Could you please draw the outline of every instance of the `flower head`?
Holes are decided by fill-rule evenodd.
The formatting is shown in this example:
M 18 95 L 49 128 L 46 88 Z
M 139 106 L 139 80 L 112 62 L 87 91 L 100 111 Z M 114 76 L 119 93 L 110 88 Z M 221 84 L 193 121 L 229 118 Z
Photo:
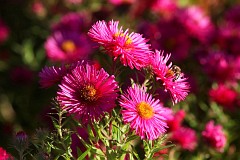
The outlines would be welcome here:
M 181 126 L 181 124 L 185 116 L 185 112 L 184 110 L 180 110 L 175 113 L 172 113 L 171 117 L 170 115 L 169 118 L 167 120 L 167 124 L 169 128 L 168 130 L 170 131 L 174 131 L 178 130 Z
M 92 27 L 89 31 L 88 34 L 92 39 L 92 40 L 97 42 L 103 46 L 107 53 L 114 57 L 115 61 L 120 56 L 120 60 L 124 66 L 129 66 L 132 70 L 134 67 L 139 70 L 146 65 L 149 61 L 149 57 L 151 56 L 151 52 L 149 48 L 151 46 L 148 44 L 146 44 L 147 40 L 143 38 L 141 34 L 135 33 L 133 32 L 129 34 L 128 30 L 124 31 L 123 31 L 122 27 L 118 27 L 119 22 L 117 21 L 111 21 L 107 23 L 104 21 L 97 21 Z
M 103 69 L 98 70 L 92 65 L 82 63 L 78 65 L 65 76 L 64 76 L 62 81 L 60 85 L 59 84 L 60 89 L 57 93 L 57 98 L 59 102 L 63 109 L 74 115 L 84 123 L 91 121 L 98 120 L 102 117 L 105 112 L 111 112 L 115 105 L 115 101 L 118 95 L 118 86 L 114 76 L 111 76 Z
M 225 85 L 221 84 L 219 84 L 217 88 L 212 89 L 209 91 L 209 95 L 212 101 L 214 101 L 219 104 L 226 108 L 227 109 L 233 109 L 237 101 L 238 93 L 234 90 L 230 88 Z
M 203 68 L 206 73 L 211 79 L 222 83 L 228 81 L 233 81 L 233 82 L 239 79 L 240 79 L 240 59 L 239 57 L 235 57 L 220 51 L 210 51 L 210 53 L 206 56 L 200 59 L 200 62 L 203 66 Z
M 226 141 L 226 137 L 222 129 L 222 126 L 220 125 L 214 125 L 214 122 L 212 121 L 210 121 L 206 124 L 205 129 L 202 133 L 202 135 L 204 139 L 209 145 L 215 149 L 220 152 L 222 152 L 225 146 L 227 139 Z
M 180 13 L 179 12 L 180 20 L 182 23 L 190 33 L 190 34 L 198 39 L 203 42 L 206 42 L 209 37 L 213 31 L 214 28 L 209 16 L 205 14 L 203 10 L 200 7 L 196 6 L 192 6 L 185 9 Z
M 50 36 L 48 38 L 44 45 L 46 52 L 48 58 L 53 61 L 68 62 L 72 62 L 84 59 L 88 59 L 90 55 L 91 51 L 91 43 L 90 43 L 85 35 L 78 32 L 70 31 L 56 31 Z
M 134 85 L 134 86 L 127 89 L 127 90 L 121 97 L 120 102 L 120 106 L 123 107 L 122 113 L 124 122 L 126 123 L 130 123 L 130 127 L 135 130 L 136 134 L 140 136 L 142 140 L 143 139 L 149 139 L 151 140 L 156 139 L 162 134 L 166 131 L 167 126 L 165 120 L 166 120 L 165 115 L 165 110 L 161 104 L 160 105 L 159 100 L 155 100 L 150 94 L 146 93 L 146 89 L 145 87 L 141 87 L 135 84 Z
M 58 23 L 53 24 L 52 29 L 54 31 L 64 31 L 64 30 L 77 32 L 82 33 L 85 29 L 89 27 L 89 23 L 87 18 L 85 17 L 89 17 L 82 12 L 78 13 L 74 12 L 69 12 L 71 13 L 64 14 L 61 18 Z M 73 1 L 82 1 L 80 0 L 71 0 Z
M 1 147 L 0 148 L 0 160 L 13 160 L 14 159 L 10 154 L 6 152 L 6 150 Z
M 7 40 L 7 39 L 9 36 L 9 28 L 0 18 L 0 44 Z
M 164 58 L 163 53 L 164 52 L 160 52 L 156 50 L 156 51 L 153 57 L 151 65 L 152 65 L 153 71 L 155 73 L 157 81 L 158 80 L 160 80 L 165 88 L 165 92 L 166 91 L 170 92 L 173 102 L 173 104 L 174 104 L 184 99 L 188 94 L 190 87 L 187 81 L 185 80 L 188 78 L 184 78 L 184 74 L 182 73 L 180 68 L 178 66 L 172 65 L 172 63 L 167 64 L 170 57 L 170 54 L 166 55 Z
M 184 127 L 180 127 L 179 129 L 173 132 L 172 131 L 171 140 L 172 140 L 178 144 L 184 149 L 191 151 L 193 151 L 196 147 L 197 143 L 197 139 L 196 132 L 190 128 Z
M 63 77 L 64 76 L 65 76 L 67 72 L 67 68 L 64 66 L 59 67 L 53 66 L 49 67 L 44 67 L 40 73 L 39 72 L 40 81 L 41 82 L 39 82 L 42 88 L 46 88 L 50 87 L 55 84 L 61 81 Z

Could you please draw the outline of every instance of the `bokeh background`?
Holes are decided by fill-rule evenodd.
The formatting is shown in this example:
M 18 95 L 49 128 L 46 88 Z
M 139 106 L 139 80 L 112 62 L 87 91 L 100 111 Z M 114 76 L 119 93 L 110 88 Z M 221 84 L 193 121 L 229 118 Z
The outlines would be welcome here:
M 0 146 L 10 153 L 14 154 L 10 144 L 16 132 L 23 131 L 31 136 L 37 128 L 45 127 L 51 129 L 51 121 L 47 114 L 50 110 L 51 97 L 55 95 L 57 87 L 43 89 L 39 84 L 39 73 L 43 67 L 81 59 L 97 60 L 99 55 L 94 43 L 89 40 L 87 33 L 93 23 L 99 20 L 119 20 L 121 25 L 135 32 L 143 34 L 143 37 L 147 38 L 153 49 L 163 50 L 167 53 L 172 53 L 171 61 L 180 67 L 185 74 L 191 86 L 191 91 L 186 100 L 172 107 L 164 96 L 159 97 L 165 104 L 170 106 L 177 117 L 173 123 L 173 128 L 170 134 L 182 127 L 190 129 L 194 134 L 194 147 L 184 147 L 183 143 L 191 143 L 188 132 L 183 132 L 181 138 L 175 138 L 177 147 L 164 151 L 169 154 L 169 159 L 240 159 L 240 85 L 239 81 L 240 77 L 240 1 L 234 0 L 107 0 L 1 0 L 0 11 L 0 138 Z M 47 41 L 60 33 L 64 36 L 69 33 L 83 37 L 79 44 L 80 50 L 75 57 L 68 56 L 60 56 L 54 53 L 55 49 L 47 46 Z M 218 150 L 203 140 L 202 133 L 206 124 L 212 120 L 217 124 L 221 125 L 227 140 L 222 149 Z M 67 49 L 62 46 L 63 54 Z

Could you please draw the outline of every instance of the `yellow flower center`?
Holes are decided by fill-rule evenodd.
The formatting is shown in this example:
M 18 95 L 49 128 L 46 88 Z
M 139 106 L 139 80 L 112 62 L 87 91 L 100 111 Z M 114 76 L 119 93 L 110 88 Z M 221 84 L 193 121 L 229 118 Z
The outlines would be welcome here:
M 132 44 L 132 39 L 127 35 L 124 35 L 124 33 L 118 33 L 120 32 L 116 33 L 113 35 L 114 38 L 119 37 L 124 37 L 125 36 L 126 40 L 125 44 L 128 45 Z
M 91 102 L 97 100 L 98 96 L 97 98 L 96 91 L 96 90 L 92 85 L 88 85 L 86 86 L 80 91 L 81 93 L 81 98 L 82 98 L 86 101 L 90 101 Z
M 69 40 L 64 41 L 61 45 L 62 49 L 66 52 L 71 52 L 75 51 L 76 47 L 76 46 L 73 41 Z
M 141 103 L 137 104 L 137 111 L 140 116 L 144 119 L 149 119 L 153 117 L 154 113 L 154 111 L 152 107 L 147 103 L 143 101 L 144 102 L 139 102 Z

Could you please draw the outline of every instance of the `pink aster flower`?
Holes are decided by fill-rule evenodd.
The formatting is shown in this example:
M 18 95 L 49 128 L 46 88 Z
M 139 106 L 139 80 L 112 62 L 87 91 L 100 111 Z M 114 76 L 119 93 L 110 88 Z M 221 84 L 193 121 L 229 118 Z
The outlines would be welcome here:
M 168 131 L 174 131 L 178 130 L 181 126 L 183 120 L 185 116 L 185 112 L 184 110 L 180 110 L 175 113 L 172 113 L 171 117 L 170 115 L 169 118 L 167 120 L 167 124 L 169 128 Z
M 156 23 L 145 22 L 140 24 L 139 27 L 139 32 L 145 35 L 150 41 L 152 48 L 154 48 L 158 50 L 160 50 L 164 48 L 165 52 L 172 53 L 172 59 L 179 62 L 187 58 L 188 56 L 189 51 L 191 47 L 191 40 L 187 30 L 186 29 L 180 21 L 178 17 L 174 16 L 173 15 L 170 19 L 168 18 L 162 18 Z
M 216 81 L 218 82 L 235 81 L 239 79 L 240 79 L 240 58 L 238 58 L 220 51 L 210 51 L 210 54 L 200 59 L 200 63 L 202 64 L 204 68 L 203 67 L 204 70 L 211 79 Z
M 0 160 L 13 160 L 14 159 L 10 154 L 6 152 L 6 150 L 1 147 L 0 148 Z
M 226 144 L 227 139 L 226 138 L 225 134 L 224 133 L 221 125 L 214 125 L 214 122 L 212 121 L 210 121 L 206 124 L 205 129 L 202 133 L 202 135 L 204 139 L 208 144 L 219 152 L 222 152 L 223 151 Z
M 224 23 L 219 26 L 218 35 L 217 40 L 219 47 L 227 52 L 235 55 L 239 55 L 240 51 L 240 44 L 239 46 L 240 40 L 240 23 L 235 23 L 237 24 L 230 22 L 232 23 L 229 22 L 225 23 Z
M 198 39 L 203 42 L 206 42 L 213 31 L 213 25 L 209 16 L 205 14 L 203 10 L 200 7 L 196 6 L 192 6 L 183 10 L 178 14 L 182 23 L 190 33 L 191 34 Z
M 193 129 L 185 127 L 182 127 L 177 130 L 173 132 L 172 131 L 171 140 L 173 141 L 180 145 L 182 148 L 187 150 L 192 151 L 196 148 L 197 144 L 197 138 L 196 133 Z
M 46 8 L 42 2 L 37 0 L 34 2 L 33 3 L 31 7 L 32 12 L 38 16 L 40 17 L 44 17 L 46 14 L 47 13 Z
M 175 13 L 175 11 L 176 11 L 178 7 L 176 1 L 174 0 L 155 0 L 152 6 L 151 7 L 152 11 L 156 12 L 157 13 L 166 14 L 164 15 L 169 15 L 173 13 Z
M 82 12 L 70 12 L 68 13 L 63 15 L 58 22 L 52 25 L 52 30 L 55 31 L 67 31 L 65 30 L 69 31 L 73 31 L 81 33 L 87 28 L 88 28 L 90 24 L 89 21 L 91 21 L 86 18 L 89 17 L 86 13 Z
M 122 27 L 118 27 L 119 22 L 117 21 L 110 21 L 107 23 L 104 21 L 97 21 L 92 27 L 89 31 L 88 34 L 92 39 L 92 40 L 97 42 L 103 46 L 107 53 L 114 57 L 114 61 L 115 60 L 120 56 L 120 60 L 124 66 L 129 66 L 132 70 L 134 67 L 139 70 L 143 67 L 149 62 L 149 58 L 151 54 L 151 52 L 149 48 L 151 46 L 148 44 L 146 44 L 147 40 L 143 38 L 141 34 L 135 33 L 133 32 L 129 34 L 128 30 L 124 31 L 123 31 Z
M 65 76 L 67 72 L 67 68 L 64 66 L 58 67 L 54 66 L 48 67 L 47 66 L 42 69 L 42 70 L 39 74 L 40 80 L 39 82 L 42 88 L 46 88 L 50 87 L 59 82 L 62 80 L 63 76 Z
M 224 18 L 225 20 L 232 23 L 236 23 L 236 24 L 238 23 L 239 25 L 240 11 L 240 6 L 238 3 L 237 5 L 233 5 L 233 7 L 232 7 L 226 11 Z
M 64 76 L 62 81 L 60 85 L 59 84 L 60 89 L 57 93 L 57 98 L 59 102 L 63 109 L 67 111 L 71 114 L 75 115 L 76 118 L 81 120 L 84 123 L 91 121 L 98 120 L 103 116 L 105 112 L 111 112 L 114 107 L 116 106 L 115 101 L 118 95 L 118 86 L 114 76 L 110 76 L 104 69 L 96 70 L 96 68 L 92 65 L 82 63 L 78 65 L 65 76 Z
M 141 87 L 135 84 L 134 85 L 133 87 L 129 87 L 125 93 L 121 96 L 121 98 L 119 102 L 121 107 L 123 107 L 122 114 L 124 123 L 130 123 L 130 125 L 131 129 L 135 130 L 136 134 L 140 136 L 142 140 L 143 139 L 147 139 L 152 140 L 156 139 L 162 134 L 166 131 L 167 125 L 165 121 L 166 120 L 165 115 L 165 110 L 161 104 L 160 105 L 159 100 L 155 100 L 150 94 L 146 93 L 146 89 L 145 87 Z
M 209 95 L 212 101 L 214 101 L 219 104 L 226 108 L 226 109 L 230 109 L 230 110 L 234 109 L 235 104 L 236 105 L 238 94 L 236 91 L 230 88 L 223 84 L 220 84 L 216 87 L 218 88 L 214 88 L 209 91 Z
M 178 66 L 172 65 L 172 63 L 167 64 L 170 57 L 170 54 L 169 54 L 164 57 L 163 52 L 157 51 L 157 49 L 152 60 L 152 69 L 156 76 L 156 79 L 161 81 L 165 89 L 166 92 L 167 90 L 170 94 L 173 102 L 173 104 L 180 102 L 179 101 L 186 99 L 185 98 L 188 94 L 190 87 L 188 83 L 187 81 L 186 83 L 187 78 L 184 78 L 184 74 L 182 73 L 180 68 Z
M 0 19 L 0 44 L 7 40 L 7 39 L 9 35 L 9 29 L 7 25 Z
M 64 31 L 57 31 L 52 34 L 54 35 L 49 36 L 44 46 L 46 51 L 46 54 L 49 59 L 53 61 L 68 62 L 72 62 L 84 59 L 88 59 L 89 55 L 90 57 L 91 49 L 92 47 L 87 38 L 84 34 L 81 34 L 77 32 L 69 31 L 70 32 Z

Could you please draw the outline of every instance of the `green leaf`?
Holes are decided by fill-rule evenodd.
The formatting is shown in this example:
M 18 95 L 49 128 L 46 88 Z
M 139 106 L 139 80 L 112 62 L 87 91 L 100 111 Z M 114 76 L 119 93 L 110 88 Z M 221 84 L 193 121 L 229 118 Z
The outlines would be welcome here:
M 82 160 L 86 157 L 89 152 L 90 152 L 91 148 L 88 148 L 80 157 L 79 156 L 77 160 Z
M 171 144 L 169 145 L 168 145 L 160 147 L 154 148 L 152 151 L 152 153 L 155 153 L 160 151 L 164 149 L 176 146 L 175 144 Z

